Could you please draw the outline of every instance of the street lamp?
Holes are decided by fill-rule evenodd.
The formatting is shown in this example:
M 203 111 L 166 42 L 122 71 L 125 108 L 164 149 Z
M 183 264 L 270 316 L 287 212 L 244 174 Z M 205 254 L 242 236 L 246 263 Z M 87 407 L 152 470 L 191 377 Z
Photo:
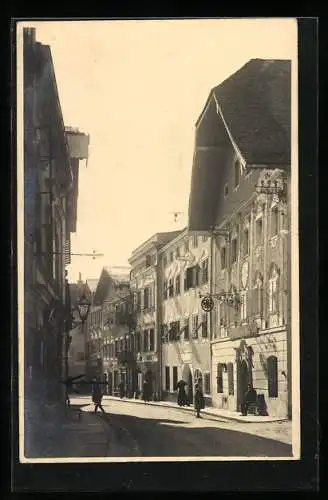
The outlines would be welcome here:
M 84 293 L 77 304 L 77 306 L 80 318 L 82 322 L 83 325 L 87 319 L 89 311 L 91 304 L 87 297 L 86 297 Z

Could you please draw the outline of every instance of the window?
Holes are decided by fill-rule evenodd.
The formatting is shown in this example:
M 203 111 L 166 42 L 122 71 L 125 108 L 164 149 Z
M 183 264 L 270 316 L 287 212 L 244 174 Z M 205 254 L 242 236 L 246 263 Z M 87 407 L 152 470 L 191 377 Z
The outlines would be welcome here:
M 184 244 L 184 252 L 185 254 L 189 252 L 189 240 L 186 240 Z
M 271 235 L 272 237 L 277 235 L 278 233 L 278 206 L 277 208 L 276 206 L 272 208 L 271 215 Z
M 192 285 L 193 287 L 197 287 L 200 283 L 200 269 L 199 265 L 197 265 L 192 268 L 192 274 L 193 276 L 192 281 Z
M 232 239 L 231 244 L 231 262 L 234 263 L 237 261 L 237 239 L 236 237 Z
M 203 235 L 202 237 L 202 241 L 205 242 L 207 241 L 208 237 L 209 236 Z
M 141 291 L 138 291 L 137 294 L 137 311 L 140 312 L 141 310 Z
M 234 164 L 234 188 L 237 188 L 239 186 L 240 180 L 240 164 L 239 160 L 236 160 Z
M 256 245 L 261 245 L 263 240 L 263 222 L 262 218 L 260 218 L 256 220 L 256 224 L 255 231 L 256 232 L 255 237 Z
M 197 235 L 193 235 L 192 238 L 192 245 L 195 249 L 198 245 L 198 239 Z
M 268 379 L 268 394 L 269 398 L 277 398 L 278 396 L 278 376 L 277 357 L 275 356 L 270 356 L 267 361 Z
M 278 290 L 279 274 L 277 268 L 274 266 L 272 269 L 270 276 L 269 285 L 269 312 L 271 313 L 275 313 L 278 311 L 279 303 Z
M 140 332 L 137 332 L 136 335 L 136 351 L 139 352 L 141 351 L 141 336 Z
M 262 317 L 263 309 L 263 279 L 261 274 L 259 273 L 258 272 L 255 280 L 255 284 L 253 292 L 253 301 L 254 313 L 257 315 L 261 315 Z
M 245 228 L 243 234 L 243 254 L 244 256 L 248 255 L 249 251 L 249 232 L 248 228 Z
M 217 366 L 217 393 L 223 393 L 223 367 L 221 363 L 218 363 Z
M 207 314 L 205 313 L 203 314 L 202 315 L 202 337 L 205 338 L 207 337 L 208 333 L 208 321 Z
M 144 330 L 143 335 L 143 352 L 147 352 L 149 349 L 149 341 L 148 330 Z
M 150 290 L 147 286 L 144 290 L 144 309 L 148 309 L 150 307 L 149 300 Z
M 184 339 L 187 340 L 189 339 L 189 331 L 190 327 L 189 322 L 189 318 L 186 318 L 185 321 L 184 335 Z
M 167 265 L 167 257 L 165 254 L 163 257 L 163 267 L 165 268 Z
M 169 257 L 170 258 L 170 262 L 173 262 L 174 258 L 174 253 L 172 252 L 170 252 Z
M 186 269 L 185 274 L 184 286 L 185 290 L 187 290 L 193 287 L 193 267 L 190 267 Z
M 230 395 L 234 395 L 234 367 L 233 363 L 229 363 L 227 364 L 228 382 L 228 394 Z
M 180 256 L 180 249 L 181 248 L 177 247 L 176 252 L 176 258 L 179 258 Z
M 168 296 L 168 281 L 166 280 L 164 280 L 163 287 L 163 300 L 166 300 Z
M 146 258 L 146 268 L 150 267 L 151 265 L 151 255 L 147 255 Z
M 224 187 L 224 195 L 225 199 L 227 197 L 229 192 L 228 183 L 226 183 Z
M 201 273 L 201 280 L 202 284 L 204 284 L 208 282 L 208 259 L 206 259 L 202 262 Z
M 150 329 L 149 334 L 149 349 L 150 351 L 154 351 L 155 350 L 154 337 L 154 329 Z
M 197 338 L 198 336 L 198 314 L 193 314 L 192 317 L 192 328 L 193 338 Z
M 169 335 L 169 341 L 174 342 L 178 340 L 179 340 L 180 328 L 180 323 L 179 321 L 175 321 L 170 324 Z
M 208 372 L 206 373 L 204 373 L 204 393 L 206 394 L 210 394 L 211 390 L 210 383 L 210 373 Z
M 167 366 L 165 368 L 165 389 L 166 391 L 170 391 L 170 368 L 171 367 Z
M 78 362 L 86 360 L 85 359 L 84 352 L 78 352 L 76 357 L 76 361 Z
M 225 269 L 226 267 L 226 248 L 224 245 L 222 248 L 221 246 L 220 252 L 221 268 L 221 269 Z
M 180 294 L 180 286 L 181 278 L 180 274 L 178 274 L 175 279 L 175 294 L 178 295 Z
M 173 281 L 171 278 L 169 281 L 169 286 L 168 284 L 169 288 L 168 293 L 169 297 L 173 297 L 174 294 Z
M 242 291 L 240 295 L 241 300 L 240 309 L 241 321 L 245 321 L 247 318 L 247 291 L 245 290 L 243 291 Z
M 178 373 L 177 366 L 173 366 L 173 390 L 176 390 L 178 379 Z

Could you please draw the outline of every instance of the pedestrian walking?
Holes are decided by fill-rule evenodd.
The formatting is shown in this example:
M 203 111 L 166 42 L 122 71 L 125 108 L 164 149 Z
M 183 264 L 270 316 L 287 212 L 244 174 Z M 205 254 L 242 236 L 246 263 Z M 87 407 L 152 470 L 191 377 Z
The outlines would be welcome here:
M 95 380 L 93 384 L 92 391 L 92 400 L 95 406 L 94 410 L 96 413 L 99 407 L 104 414 L 105 412 L 105 411 L 102 405 L 102 401 L 103 395 L 101 387 L 100 381 L 97 377 Z
M 195 386 L 195 390 L 194 405 L 196 413 L 196 418 L 201 418 L 200 413 L 201 409 L 204 409 L 205 405 L 205 401 L 201 385 L 201 379 L 198 379 L 198 381 Z
M 118 387 L 119 391 L 119 395 L 121 399 L 123 399 L 125 395 L 125 391 L 124 382 L 122 381 L 121 380 Z
M 144 402 L 149 402 L 150 400 L 150 386 L 148 381 L 146 379 L 143 383 L 143 398 Z

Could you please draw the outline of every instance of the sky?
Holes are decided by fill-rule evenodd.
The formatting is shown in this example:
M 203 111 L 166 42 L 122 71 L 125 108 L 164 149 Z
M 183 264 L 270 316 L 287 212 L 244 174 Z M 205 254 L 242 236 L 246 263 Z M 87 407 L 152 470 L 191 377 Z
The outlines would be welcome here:
M 76 127 L 90 135 L 89 161 L 80 163 L 77 231 L 72 237 L 72 253 L 90 253 L 94 250 L 105 255 L 95 259 L 74 255 L 68 270 L 69 281 L 77 281 L 80 271 L 84 280 L 99 277 L 103 266 L 127 265 L 132 251 L 156 232 L 181 229 L 187 225 L 188 206 L 196 120 L 201 113 L 211 89 L 236 71 L 251 58 L 295 59 L 297 55 L 297 25 L 294 19 L 218 19 L 212 20 L 80 21 L 52 21 L 24 22 L 24 26 L 36 27 L 36 40 L 51 46 L 60 101 L 65 125 Z M 172 212 L 182 212 L 176 223 Z

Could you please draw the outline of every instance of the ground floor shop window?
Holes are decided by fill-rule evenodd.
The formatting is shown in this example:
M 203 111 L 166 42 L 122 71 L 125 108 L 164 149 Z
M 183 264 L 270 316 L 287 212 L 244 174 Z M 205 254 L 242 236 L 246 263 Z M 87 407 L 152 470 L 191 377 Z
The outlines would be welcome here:
M 166 391 L 170 391 L 170 367 L 166 366 L 165 369 L 165 389 Z
M 218 363 L 217 366 L 217 393 L 223 393 L 223 365 L 220 363 Z
M 227 367 L 228 379 L 228 394 L 230 395 L 234 395 L 234 367 L 233 363 L 228 363 Z
M 275 356 L 270 356 L 267 361 L 268 384 L 268 394 L 269 398 L 274 398 L 278 397 L 278 368 L 277 357 Z

